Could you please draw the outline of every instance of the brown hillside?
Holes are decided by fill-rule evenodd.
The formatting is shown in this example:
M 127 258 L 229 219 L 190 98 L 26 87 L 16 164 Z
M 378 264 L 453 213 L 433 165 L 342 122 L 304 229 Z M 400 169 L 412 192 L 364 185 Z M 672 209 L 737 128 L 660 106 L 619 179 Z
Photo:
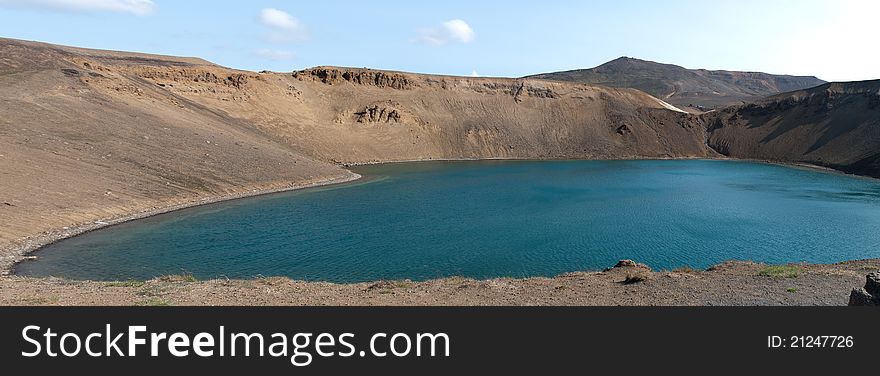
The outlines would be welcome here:
M 121 73 L 117 67 L 124 65 L 141 66 L 148 65 L 170 69 L 191 66 L 191 62 L 144 58 L 137 54 L 131 59 L 73 54 L 69 50 L 3 39 L 0 43 L 0 202 L 0 247 L 22 241 L 25 236 L 155 208 L 259 189 L 283 188 L 291 184 L 348 177 L 350 173 L 333 165 L 304 157 L 285 144 L 273 140 L 253 128 L 218 111 L 200 106 L 137 77 Z M 0 265 L 10 261 L 10 254 L 0 254 Z
M 709 145 L 721 153 L 732 157 L 801 162 L 826 166 L 852 173 L 880 177 L 880 80 L 870 81 L 826 84 L 818 87 L 769 97 L 752 104 L 732 107 L 704 116 L 709 124 Z

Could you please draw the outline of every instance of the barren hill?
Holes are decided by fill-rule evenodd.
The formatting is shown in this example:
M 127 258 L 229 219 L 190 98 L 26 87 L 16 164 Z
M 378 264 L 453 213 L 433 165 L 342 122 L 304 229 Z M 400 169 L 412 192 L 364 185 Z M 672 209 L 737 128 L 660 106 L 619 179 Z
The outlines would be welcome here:
M 227 69 L 199 59 L 80 49 L 0 38 L 0 250 L 94 222 L 170 206 L 324 181 L 350 179 L 353 175 L 339 164 L 421 159 L 500 158 L 657 158 L 702 157 L 714 155 L 705 142 L 705 130 L 700 120 L 638 90 L 524 79 L 478 79 L 332 67 L 321 67 L 293 73 L 259 73 Z M 8 265 L 19 251 L 0 253 L 0 264 Z
M 777 75 L 755 72 L 717 71 L 700 69 L 687 69 L 680 66 L 624 57 L 622 57 L 594 68 L 541 74 L 528 77 L 531 78 L 596 84 L 606 86 L 636 88 L 680 107 L 701 106 L 711 109 L 739 104 L 765 96 L 817 86 L 826 82 L 811 76 L 799 76 Z
M 769 160 L 801 162 L 825 166 L 852 173 L 880 177 L 880 80 L 826 84 L 818 87 L 772 96 L 749 104 L 727 108 L 704 116 L 709 124 L 709 145 L 723 154 L 738 158 L 751 158 Z
M 165 89 L 123 71 L 137 67 L 153 66 L 175 69 L 194 66 L 199 61 L 118 54 L 81 54 L 76 50 L 26 42 L 3 40 L 0 44 L 0 246 L 22 241 L 22 237 L 156 208 L 260 189 L 278 189 L 295 184 L 350 177 L 350 173 L 336 166 L 304 157 L 289 146 L 265 136 L 253 127 L 214 109 L 206 108 L 170 93 Z

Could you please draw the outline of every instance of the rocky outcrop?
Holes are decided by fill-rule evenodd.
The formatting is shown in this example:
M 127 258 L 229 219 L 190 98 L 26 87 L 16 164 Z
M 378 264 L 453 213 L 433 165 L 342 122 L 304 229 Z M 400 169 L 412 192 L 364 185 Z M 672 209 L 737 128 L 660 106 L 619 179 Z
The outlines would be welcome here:
M 545 87 L 537 86 L 528 84 L 524 81 L 519 84 L 519 85 L 513 95 L 516 102 L 521 102 L 524 96 L 539 98 L 556 98 L 559 96 L 552 89 Z
M 401 113 L 396 109 L 379 105 L 366 106 L 362 111 L 355 113 L 357 123 L 388 123 L 392 122 L 397 123 L 401 121 Z
M 222 81 L 224 85 L 233 87 L 240 88 L 245 85 L 248 81 L 247 75 L 241 74 L 230 74 Z
M 318 67 L 310 69 L 294 72 L 293 77 L 302 80 L 310 79 L 319 81 L 326 84 L 331 85 L 343 82 L 348 82 L 357 85 L 364 85 L 401 90 L 408 89 L 414 86 L 413 83 L 405 74 L 379 71 L 367 69 L 346 69 L 326 67 Z
M 649 266 L 645 264 L 639 263 L 633 260 L 629 259 L 624 259 L 618 261 L 613 267 L 607 268 L 603 271 L 607 272 L 616 269 L 621 269 L 636 268 L 640 269 L 651 270 Z
M 880 306 L 880 272 L 874 272 L 866 275 L 866 283 L 864 288 L 853 289 L 850 296 L 849 306 Z
M 191 67 L 175 69 L 171 69 L 154 67 L 134 68 L 133 69 L 138 76 L 145 79 L 162 83 L 166 86 L 168 82 L 181 83 L 205 83 L 214 84 L 237 89 L 242 89 L 251 79 L 259 76 L 242 73 L 233 73 L 219 74 L 211 69 L 207 69 L 199 67 Z

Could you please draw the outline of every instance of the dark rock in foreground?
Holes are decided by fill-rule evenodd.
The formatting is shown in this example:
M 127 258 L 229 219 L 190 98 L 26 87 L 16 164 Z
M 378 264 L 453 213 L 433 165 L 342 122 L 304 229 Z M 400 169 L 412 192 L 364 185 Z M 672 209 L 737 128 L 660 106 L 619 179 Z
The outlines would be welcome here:
M 880 306 L 880 272 L 871 272 L 866 277 L 866 283 L 864 288 L 853 289 L 850 296 L 849 306 Z

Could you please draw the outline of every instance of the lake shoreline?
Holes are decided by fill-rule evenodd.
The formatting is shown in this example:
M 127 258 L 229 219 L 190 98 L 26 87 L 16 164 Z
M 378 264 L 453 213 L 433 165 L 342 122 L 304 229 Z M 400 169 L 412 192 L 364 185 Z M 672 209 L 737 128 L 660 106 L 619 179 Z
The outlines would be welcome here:
M 481 161 L 503 161 L 542 162 L 565 161 L 676 161 L 680 160 L 731 161 L 747 162 L 774 165 L 807 170 L 834 174 L 876 181 L 880 179 L 870 176 L 845 172 L 831 167 L 827 167 L 803 162 L 793 162 L 745 158 L 736 158 L 719 156 L 717 157 L 687 157 L 649 158 L 645 157 L 635 158 L 593 159 L 582 159 L 562 158 L 556 159 L 510 158 L 445 158 L 411 159 L 369 162 L 354 162 L 340 163 L 340 166 L 345 167 L 370 166 L 374 165 L 404 163 L 425 162 L 458 162 Z
M 203 198 L 196 200 L 119 216 L 111 218 L 102 219 L 76 226 L 52 230 L 28 238 L 1 251 L 17 256 L 11 261 L 0 265 L 0 277 L 14 276 L 16 265 L 24 261 L 32 260 L 30 254 L 37 250 L 59 241 L 80 235 L 85 233 L 102 229 L 120 224 L 194 207 L 232 201 L 247 198 L 287 192 L 304 189 L 342 184 L 359 180 L 362 176 L 346 169 L 347 175 L 340 177 L 332 177 L 314 182 L 302 183 L 292 183 L 284 187 L 278 188 L 255 189 L 245 192 Z
M 31 253 L 46 246 L 62 240 L 89 232 L 123 223 L 189 208 L 258 196 L 262 196 L 302 189 L 340 184 L 363 180 L 363 176 L 347 169 L 348 174 L 343 177 L 335 177 L 305 184 L 292 184 L 284 188 L 256 189 L 248 192 L 204 198 L 200 200 L 164 207 L 97 221 L 74 227 L 59 229 L 29 238 L 19 244 L 12 244 L 12 252 L 18 256 L 12 262 L 0 265 L 2 277 L 18 277 L 15 272 L 16 265 L 21 262 L 31 260 Z M 871 177 L 850 174 L 830 168 L 803 163 L 796 163 L 762 160 L 727 158 L 704 158 L 650 158 L 610 159 L 606 161 L 633 160 L 696 160 L 719 161 L 736 161 L 777 165 L 794 168 L 830 173 L 876 180 Z M 479 159 L 440 159 L 400 160 L 372 163 L 342 164 L 345 167 L 414 162 L 502 161 L 580 161 L 576 159 L 518 159 L 496 158 L 483 158 Z

